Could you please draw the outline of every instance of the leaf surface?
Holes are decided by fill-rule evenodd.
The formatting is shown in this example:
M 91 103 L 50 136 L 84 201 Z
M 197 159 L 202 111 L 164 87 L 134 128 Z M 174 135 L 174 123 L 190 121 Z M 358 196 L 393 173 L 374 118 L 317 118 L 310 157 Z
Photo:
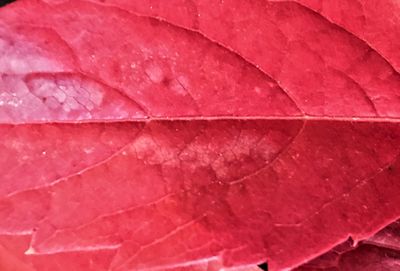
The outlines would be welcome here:
M 398 270 L 400 265 L 399 242 L 400 232 L 399 221 L 395 221 L 371 237 L 354 246 L 350 240 L 334 248 L 330 251 L 294 270 L 297 271 L 316 271 L 329 270 L 333 271 L 360 270 L 388 270 L 386 271 Z
M 400 157 L 400 114 L 398 56 L 380 43 L 377 36 L 360 35 L 354 22 L 350 32 L 329 13 L 334 8 L 329 6 L 319 13 L 302 4 L 286 1 L 126 1 L 35 1 L 21 0 L 0 10 L 0 186 L 0 254 L 5 270 L 39 271 L 76 270 L 116 271 L 145 270 L 252 270 L 255 265 L 268 261 L 269 270 L 283 270 L 296 267 L 330 250 L 350 237 L 357 242 L 367 240 L 359 249 L 351 250 L 344 259 L 353 259 L 353 254 L 382 256 L 374 244 L 382 242 L 382 234 L 374 234 L 400 217 Z M 369 29 L 382 29 L 388 21 L 376 22 L 375 18 L 365 15 Z M 396 238 L 387 249 L 398 253 Z

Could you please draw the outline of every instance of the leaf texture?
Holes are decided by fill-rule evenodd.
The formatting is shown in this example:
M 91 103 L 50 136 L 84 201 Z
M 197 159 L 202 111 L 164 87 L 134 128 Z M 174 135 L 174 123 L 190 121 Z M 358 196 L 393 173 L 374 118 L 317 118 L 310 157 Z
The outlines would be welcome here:
M 399 246 L 400 221 L 396 221 L 386 227 L 370 238 L 363 241 L 359 244 L 355 246 L 352 244 L 351 240 L 339 245 L 327 253 L 308 263 L 296 269 L 296 271 L 314 271 L 329 270 L 333 271 L 342 270 L 346 271 L 347 270 L 398 270 L 400 263 Z
M 205 0 L 141 1 L 113 0 L 99 1 L 21 0 L 0 9 L 0 264 L 2 270 L 41 271 L 74 270 L 78 271 L 179 270 L 255 270 L 257 264 L 267 261 L 270 270 L 291 270 L 329 251 L 326 255 L 303 266 L 298 270 L 357 270 L 361 258 L 371 270 L 399 265 L 397 260 L 381 260 L 388 253 L 398 260 L 399 239 L 390 237 L 396 224 L 376 233 L 400 217 L 400 152 L 399 45 L 388 41 L 399 27 L 394 1 L 386 0 L 381 9 L 385 18 L 379 21 L 372 1 L 340 1 L 326 5 L 319 1 L 217 1 Z M 338 254 L 336 246 L 350 238 L 361 245 L 356 248 L 350 245 Z M 390 36 L 375 35 L 379 31 L 389 31 Z

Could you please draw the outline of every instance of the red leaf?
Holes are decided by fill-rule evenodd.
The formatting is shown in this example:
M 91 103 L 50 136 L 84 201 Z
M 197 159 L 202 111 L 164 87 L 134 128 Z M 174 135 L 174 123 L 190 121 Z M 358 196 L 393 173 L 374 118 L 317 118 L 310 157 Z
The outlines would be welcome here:
M 400 221 L 396 221 L 385 228 L 370 238 L 361 242 L 358 246 L 353 246 L 349 241 L 338 246 L 327 253 L 308 263 L 294 270 L 297 271 L 313 271 L 330 270 L 335 271 L 339 270 L 344 271 L 348 270 L 354 271 L 361 270 L 365 271 L 386 270 L 390 271 L 399 269 L 400 265 L 399 241 L 400 237 Z
M 400 137 L 399 75 L 396 70 L 400 62 L 397 43 L 370 33 L 388 29 L 399 32 L 395 8 L 389 5 L 372 11 L 373 4 L 365 4 L 365 15 L 353 16 L 350 0 L 320 7 L 310 0 L 300 4 L 287 1 L 213 1 L 209 0 L 139 1 L 115 0 L 111 1 L 35 1 L 21 0 L 0 10 L 0 141 L 2 152 L 0 159 L 0 257 L 3 269 L 29 271 L 86 270 L 252 270 L 255 265 L 267 261 L 270 270 L 282 270 L 296 267 L 330 250 L 350 237 L 364 245 L 341 254 L 339 267 L 356 270 L 358 262 L 355 258 L 363 258 L 371 268 L 378 268 L 370 259 L 380 259 L 387 249 L 397 256 L 399 240 L 389 242 L 379 230 L 400 217 L 399 149 Z M 375 12 L 382 11 L 386 19 L 378 20 Z

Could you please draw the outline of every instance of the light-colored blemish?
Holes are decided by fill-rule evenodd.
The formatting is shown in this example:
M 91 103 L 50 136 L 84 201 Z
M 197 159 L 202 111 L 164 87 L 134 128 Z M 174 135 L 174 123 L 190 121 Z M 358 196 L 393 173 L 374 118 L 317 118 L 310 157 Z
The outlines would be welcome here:
M 154 63 L 151 63 L 146 66 L 145 71 L 146 74 L 152 82 L 157 83 L 161 83 L 164 79 L 164 73 L 160 66 L 159 66 Z
M 86 147 L 84 149 L 83 147 L 83 151 L 87 154 L 90 154 L 94 152 L 95 148 L 94 150 L 94 147 Z
M 97 105 L 98 106 L 102 104 L 104 96 L 102 92 L 97 90 L 95 91 L 91 91 L 90 94 L 90 101 L 94 103 L 94 105 Z
M 25 62 L 21 59 L 13 58 L 15 59 L 10 59 L 9 63 L 10 67 L 11 70 L 16 71 L 25 71 L 29 69 L 29 66 L 27 62 Z
M 18 44 L 11 47 L 2 49 L 2 51 L 7 51 L 7 58 L 0 56 L 0 73 L 7 73 L 22 74 L 36 72 L 56 72 L 61 71 L 65 68 L 61 64 L 44 56 L 43 56 L 41 52 L 37 52 L 37 49 L 29 48 L 29 44 Z
M 257 87 L 255 87 L 254 90 L 257 94 L 260 94 L 261 92 L 261 88 Z
M 61 110 L 67 113 L 72 111 L 79 110 L 91 111 L 101 104 L 104 96 L 98 84 L 89 82 L 83 82 L 76 80 L 65 80 L 61 79 L 57 81 L 42 79 L 34 80 L 31 85 L 31 92 L 43 102 L 49 109 L 56 110 Z
M 62 104 L 63 106 L 64 111 L 69 112 L 73 110 L 77 110 L 82 107 L 80 105 L 75 98 L 70 98 L 70 97 L 65 101 L 66 102 Z
M 212 163 L 212 167 L 218 179 L 224 178 L 229 175 L 228 174 L 230 170 L 228 166 L 226 165 L 226 161 L 223 159 L 217 159 L 216 161 Z
M 168 165 L 173 166 L 177 166 L 179 162 L 176 156 L 177 149 L 171 146 L 171 147 L 166 146 L 162 146 L 155 141 L 151 136 L 143 136 L 138 138 L 132 146 L 134 151 L 137 155 L 138 159 L 145 160 L 149 164 L 153 165 L 158 164 L 168 163 Z
M 17 107 L 21 105 L 22 104 L 22 100 L 17 98 L 15 93 L 11 93 L 5 92 L 4 93 L 0 93 L 0 106 L 6 106 Z
M 34 248 L 33 247 L 29 247 L 29 249 L 25 251 L 25 255 L 32 255 L 36 254 L 36 252 Z
M 67 99 L 67 95 L 63 89 L 66 89 L 60 87 L 59 89 L 55 89 L 54 94 L 53 92 L 53 97 L 57 99 L 59 103 L 63 103 Z
M 62 105 L 53 97 L 43 97 L 43 101 L 46 106 L 51 109 L 57 109 Z
M 271 88 L 273 88 L 277 87 L 277 84 L 274 82 L 268 82 L 268 86 Z
M 189 85 L 189 81 L 187 77 L 182 75 L 180 75 L 174 80 L 172 82 L 170 86 L 171 89 L 176 93 L 183 96 L 188 94 Z
M 11 139 L 3 141 L 3 145 L 7 147 L 8 148 L 15 150 L 17 152 L 19 152 L 24 153 L 26 150 L 26 144 L 17 139 Z

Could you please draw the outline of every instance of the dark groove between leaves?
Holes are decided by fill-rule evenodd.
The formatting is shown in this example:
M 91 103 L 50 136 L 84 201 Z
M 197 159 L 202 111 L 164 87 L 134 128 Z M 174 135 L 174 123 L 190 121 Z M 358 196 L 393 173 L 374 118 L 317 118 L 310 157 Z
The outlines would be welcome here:
M 17 0 L 0 0 L 0 7 L 2 7 L 6 5 L 16 1 Z
M 262 270 L 267 271 L 268 271 L 268 265 L 265 261 L 265 263 L 263 263 L 257 266 Z

